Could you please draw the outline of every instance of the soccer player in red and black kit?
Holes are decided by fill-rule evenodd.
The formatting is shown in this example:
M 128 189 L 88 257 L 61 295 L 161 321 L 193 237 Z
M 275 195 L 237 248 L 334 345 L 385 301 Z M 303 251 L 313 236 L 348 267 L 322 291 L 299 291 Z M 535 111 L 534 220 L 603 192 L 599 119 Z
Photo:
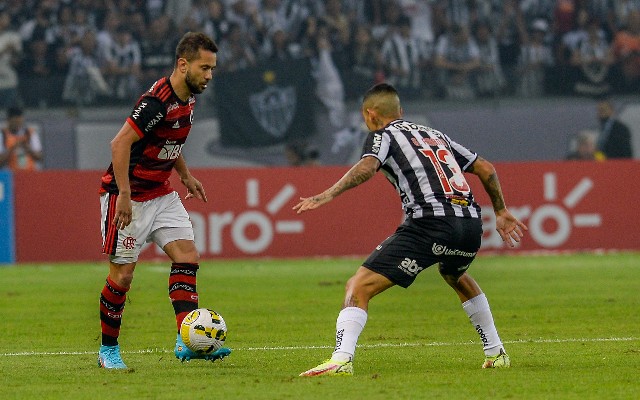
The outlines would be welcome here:
M 217 44 L 204 34 L 191 32 L 184 35 L 177 46 L 174 70 L 170 76 L 159 79 L 141 97 L 123 126 L 111 142 L 112 162 L 103 176 L 100 190 L 101 204 L 103 252 L 109 256 L 109 273 L 100 297 L 100 312 L 102 339 L 97 362 L 102 368 L 127 369 L 121 358 L 118 340 L 126 296 L 131 286 L 135 268 L 142 245 L 146 242 L 153 242 L 162 248 L 172 261 L 169 279 L 169 294 L 175 313 L 178 330 L 185 315 L 198 307 L 198 295 L 196 289 L 196 277 L 199 255 L 195 246 L 193 229 L 188 215 L 178 195 L 170 185 L 169 178 L 174 168 L 187 189 L 186 199 L 195 198 L 205 202 L 207 198 L 202 184 L 191 175 L 181 152 L 191 128 L 196 94 L 202 93 L 213 76 L 217 61 Z M 213 360 L 225 358 L 231 351 L 223 347 L 209 356 L 198 355 L 187 348 L 178 333 L 174 354 L 182 361 L 198 358 Z
M 498 335 L 487 299 L 476 282 L 466 272 L 480 247 L 482 234 L 480 207 L 476 204 L 463 171 L 478 176 L 491 200 L 496 217 L 496 230 L 510 247 L 520 240 L 526 227 L 507 210 L 496 172 L 492 164 L 437 130 L 413 123 L 402 119 L 402 110 L 396 88 L 383 82 L 370 89 L 364 96 L 361 111 L 370 133 L 365 143 L 361 160 L 330 188 L 315 196 L 303 198 L 294 208 L 298 213 L 315 209 L 329 202 L 341 193 L 370 179 L 380 168 L 400 195 L 406 218 L 393 235 L 382 242 L 348 281 L 343 306 L 336 323 L 336 345 L 331 359 L 301 374 L 301 376 L 352 375 L 356 342 L 366 323 L 369 300 L 378 294 L 395 285 L 407 288 L 420 272 L 438 262 L 440 274 L 459 296 L 463 307 L 482 342 L 485 356 L 482 368 L 506 368 L 510 366 L 510 360 Z

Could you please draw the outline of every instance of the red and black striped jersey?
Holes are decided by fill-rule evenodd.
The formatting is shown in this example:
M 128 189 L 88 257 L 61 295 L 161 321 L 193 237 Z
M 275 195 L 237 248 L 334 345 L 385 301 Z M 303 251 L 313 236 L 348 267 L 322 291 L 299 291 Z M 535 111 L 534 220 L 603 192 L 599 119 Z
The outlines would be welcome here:
M 127 119 L 127 123 L 136 131 L 141 139 L 132 145 L 130 157 L 129 176 L 132 200 L 139 201 L 145 201 L 173 192 L 169 179 L 175 163 L 181 152 L 192 125 L 195 96 L 190 96 L 186 102 L 181 100 L 175 93 L 167 76 L 153 83 L 150 89 L 141 96 L 131 114 Z M 112 163 L 102 177 L 100 193 L 118 193 L 118 188 L 116 183 Z

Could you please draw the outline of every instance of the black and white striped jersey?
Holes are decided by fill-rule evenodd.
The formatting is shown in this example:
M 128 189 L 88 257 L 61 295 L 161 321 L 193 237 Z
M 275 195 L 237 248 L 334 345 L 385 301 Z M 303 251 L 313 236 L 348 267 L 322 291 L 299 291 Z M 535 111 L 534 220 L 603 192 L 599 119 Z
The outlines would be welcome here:
M 362 157 L 371 156 L 376 157 L 382 164 L 381 169 L 389 181 L 393 184 L 400 196 L 404 210 L 408 217 L 417 218 L 429 216 L 453 216 L 471 218 L 481 218 L 480 206 L 475 202 L 469 185 L 463 173 L 479 157 L 476 153 L 453 141 L 446 135 L 434 129 L 400 119 L 390 123 L 383 129 L 369 133 L 363 148 Z

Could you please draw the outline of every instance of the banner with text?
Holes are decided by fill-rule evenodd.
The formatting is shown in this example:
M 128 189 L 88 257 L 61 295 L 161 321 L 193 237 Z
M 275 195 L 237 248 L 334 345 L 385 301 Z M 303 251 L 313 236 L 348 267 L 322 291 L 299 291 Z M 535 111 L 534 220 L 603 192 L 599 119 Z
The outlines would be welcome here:
M 331 185 L 347 171 L 346 167 L 309 167 L 301 168 L 193 169 L 192 173 L 203 182 L 209 198 L 208 204 L 193 199 L 184 202 L 194 226 L 197 247 L 204 259 L 254 257 L 290 257 L 366 255 L 391 233 L 402 220 L 400 200 L 390 184 L 379 173 L 373 180 L 345 193 L 322 208 L 298 215 L 291 210 L 299 198 L 316 194 Z M 640 179 L 640 161 L 608 161 L 604 163 L 578 162 L 500 163 L 496 165 L 509 209 L 530 227 L 522 243 L 516 249 L 506 249 L 495 231 L 495 222 L 489 201 L 477 179 L 472 176 L 468 178 L 483 209 L 484 232 L 483 251 L 575 251 L 605 249 L 640 250 L 640 237 L 635 232 L 640 224 L 640 214 L 634 211 L 636 189 L 624 189 Z M 16 257 L 18 262 L 29 262 L 107 259 L 101 254 L 100 215 L 97 189 L 102 171 L 19 173 L 15 175 Z M 142 254 L 142 260 L 166 259 L 161 250 L 149 245 Z M 173 185 L 183 197 L 186 191 L 174 176 Z
M 310 73 L 309 60 L 294 60 L 268 63 L 258 68 L 252 68 L 239 71 L 222 73 L 216 77 L 215 84 L 216 105 L 220 124 L 221 145 L 231 147 L 249 147 L 268 146 L 306 137 L 315 130 L 313 114 L 314 83 Z

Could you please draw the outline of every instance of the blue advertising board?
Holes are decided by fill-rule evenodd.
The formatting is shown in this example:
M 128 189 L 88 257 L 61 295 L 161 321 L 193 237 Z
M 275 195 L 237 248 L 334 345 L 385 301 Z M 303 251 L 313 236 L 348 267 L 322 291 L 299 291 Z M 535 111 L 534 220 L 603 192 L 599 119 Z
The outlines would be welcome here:
M 0 171 L 0 265 L 5 264 L 10 264 L 15 262 L 15 240 L 13 190 L 13 184 L 12 173 L 8 171 Z

